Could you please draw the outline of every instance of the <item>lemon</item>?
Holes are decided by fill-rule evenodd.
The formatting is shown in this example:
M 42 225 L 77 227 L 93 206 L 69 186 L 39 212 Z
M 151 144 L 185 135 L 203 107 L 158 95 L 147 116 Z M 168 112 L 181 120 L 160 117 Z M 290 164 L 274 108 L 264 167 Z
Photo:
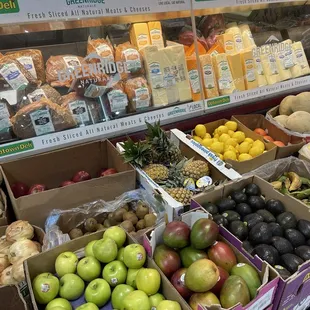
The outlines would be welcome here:
M 248 142 L 245 141 L 243 142 L 239 145 L 239 149 L 238 149 L 240 154 L 244 153 L 248 153 L 251 147 L 251 144 Z
M 213 143 L 213 139 L 205 138 L 207 139 L 203 139 L 201 143 L 203 146 L 209 148 Z
M 221 135 L 219 139 L 220 142 L 224 142 L 229 139 L 230 139 L 230 138 L 229 134 L 224 133 L 224 134 Z
M 213 133 L 213 135 L 218 134 L 218 129 L 215 129 Z
M 245 138 L 244 142 L 248 142 L 251 146 L 252 144 L 253 146 L 254 140 L 250 138 Z
M 214 138 L 219 139 L 220 135 L 217 133 L 218 134 L 214 134 Z
M 224 148 L 224 152 L 228 151 L 232 151 L 236 153 L 237 152 L 235 148 L 231 145 L 226 145 L 225 143 Z
M 218 142 L 220 141 L 216 138 L 213 138 L 213 142 Z
M 263 142 L 259 140 L 256 140 L 255 142 L 254 140 L 253 147 L 258 147 L 262 149 L 262 153 L 265 149 L 265 146 Z
M 203 138 L 204 139 L 211 139 L 212 138 L 210 134 L 208 133 L 207 132 Z
M 223 153 L 224 149 L 224 143 L 220 142 L 215 142 L 211 145 L 210 149 L 216 153 L 220 153 L 219 154 Z
M 234 131 L 230 130 L 228 130 L 228 133 L 230 137 L 232 137 L 234 133 Z
M 253 146 L 249 151 L 249 155 L 253 156 L 251 157 L 256 157 L 262 154 L 263 152 L 263 150 L 258 146 Z
M 193 139 L 201 144 L 203 140 L 198 136 L 193 136 Z
M 240 154 L 238 158 L 238 159 L 240 162 L 253 159 L 253 157 L 251 155 L 243 153 L 244 154 Z
M 238 144 L 236 139 L 230 138 L 225 141 L 225 145 L 230 145 L 234 147 Z
M 236 153 L 232 151 L 226 151 L 224 154 L 223 158 L 225 159 L 223 160 L 228 160 L 228 159 L 232 160 L 236 160 L 237 158 Z
M 204 138 L 206 134 L 207 130 L 206 132 L 206 127 L 204 125 L 200 124 L 198 124 L 197 126 L 196 124 L 195 131 L 194 129 L 196 135 L 200 137 L 200 138 Z
M 245 139 L 245 135 L 242 131 L 238 131 L 234 133 L 232 137 L 232 138 L 236 139 L 239 144 L 242 143 Z
M 219 136 L 220 135 L 221 135 L 225 133 L 229 133 L 228 132 L 229 129 L 225 126 L 222 125 L 217 128 Z
M 225 125 L 229 130 L 236 131 L 238 126 L 236 122 L 234 121 L 229 121 L 225 123 Z
M 222 160 L 224 160 L 224 158 L 222 154 L 218 154 L 220 155 L 218 157 Z

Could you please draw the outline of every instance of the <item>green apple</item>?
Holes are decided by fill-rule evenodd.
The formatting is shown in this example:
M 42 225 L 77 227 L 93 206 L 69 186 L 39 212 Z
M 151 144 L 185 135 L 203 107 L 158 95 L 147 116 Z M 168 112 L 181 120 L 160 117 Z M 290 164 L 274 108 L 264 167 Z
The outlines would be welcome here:
M 148 268 L 143 268 L 137 273 L 136 280 L 137 289 L 143 291 L 148 295 L 153 295 L 157 293 L 160 287 L 161 281 L 161 277 L 159 273 L 156 269 Z
M 127 274 L 126 284 L 131 286 L 136 289 L 137 288 L 136 283 L 136 279 L 137 273 L 142 269 L 128 269 Z
M 45 309 L 46 310 L 54 310 L 55 307 L 58 307 L 63 309 L 64 310 L 72 310 L 72 306 L 71 306 L 70 302 L 65 299 L 61 298 L 56 298 L 48 303 Z
M 125 296 L 127 296 L 130 292 L 134 291 L 134 288 L 128 285 L 124 284 L 120 284 L 115 287 L 112 293 L 111 300 L 113 309 L 121 309 L 122 303 L 123 300 Z
M 127 267 L 133 269 L 137 269 L 142 268 L 146 260 L 146 252 L 143 246 L 142 246 L 138 244 L 132 244 L 127 246 L 126 245 L 124 252 L 124 262 Z
M 151 306 L 150 307 L 150 302 L 148 297 L 144 292 L 139 290 L 134 290 L 136 291 L 131 292 L 125 296 L 123 300 L 121 310 L 150 310 Z
M 124 262 L 124 249 L 126 248 L 122 247 L 118 250 L 117 259 L 118 260 Z
M 103 235 L 103 239 L 108 238 L 110 238 L 114 240 L 119 248 L 121 248 L 124 244 L 126 240 L 126 233 L 121 227 L 117 226 L 113 226 L 111 227 L 110 227 L 105 231 Z
M 177 302 L 168 300 L 164 300 L 160 302 L 157 307 L 156 310 L 182 310 L 180 304 Z
M 64 310 L 64 308 L 59 306 L 56 306 L 51 309 L 52 310 Z
M 156 309 L 158 305 L 161 301 L 165 300 L 165 298 L 162 294 L 158 293 L 155 294 L 150 296 L 149 298 L 152 309 Z
M 93 251 L 96 259 L 103 263 L 108 263 L 114 260 L 117 256 L 118 250 L 116 242 L 113 239 L 109 238 L 105 238 L 107 239 L 103 239 L 97 240 L 93 246 Z
M 125 283 L 127 275 L 127 269 L 124 263 L 116 260 L 109 263 L 104 267 L 102 274 L 103 279 L 104 279 L 108 282 L 111 287 L 115 287 L 116 285 Z
M 87 303 L 85 304 L 84 304 L 80 306 L 77 308 L 75 309 L 78 310 L 99 310 L 99 308 L 93 303 Z
M 60 278 L 66 274 L 71 273 L 71 274 L 76 272 L 76 270 L 78 262 L 78 257 L 72 252 L 63 252 L 56 258 L 55 265 L 55 269 L 58 276 Z
M 87 256 L 91 256 L 95 257 L 94 253 L 93 252 L 93 246 L 96 242 L 98 240 L 94 240 L 90 242 L 89 242 L 85 248 L 84 250 L 86 258 Z
M 59 279 L 50 273 L 42 273 L 37 276 L 33 281 L 32 285 L 36 301 L 40 304 L 47 304 L 51 301 L 58 295 L 59 291 Z
M 99 277 L 101 273 L 101 265 L 99 261 L 94 257 L 90 256 L 88 256 L 79 261 L 79 262 L 77 266 L 77 273 L 84 281 L 89 282 Z
M 109 300 L 111 296 L 111 289 L 107 281 L 103 279 L 97 279 L 90 282 L 85 291 L 85 300 L 88 302 L 96 304 L 100 308 L 106 304 Z
M 65 274 L 60 280 L 60 286 L 59 293 L 60 297 L 64 298 L 71 301 L 71 300 L 75 300 L 77 299 L 83 294 L 85 286 L 84 282 L 78 275 L 74 274 Z

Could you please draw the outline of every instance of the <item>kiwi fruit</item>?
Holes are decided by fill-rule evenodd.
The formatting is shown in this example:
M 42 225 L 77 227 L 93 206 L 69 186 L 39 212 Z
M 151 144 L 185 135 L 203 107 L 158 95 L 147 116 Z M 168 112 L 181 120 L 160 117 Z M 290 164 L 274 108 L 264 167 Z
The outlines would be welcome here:
M 110 227 L 114 225 L 111 225 L 111 223 L 109 219 L 106 219 L 103 224 L 103 225 L 105 228 L 109 228 Z
M 96 230 L 96 225 L 98 224 L 96 219 L 92 218 L 88 218 L 85 222 L 84 225 L 86 232 L 95 232 Z
M 135 229 L 132 222 L 128 220 L 124 220 L 126 221 L 123 221 L 120 225 L 122 228 L 128 232 L 132 232 L 136 230 Z
M 109 213 L 108 217 L 109 223 L 110 221 L 111 226 L 114 226 L 118 224 L 118 221 L 116 220 L 114 212 L 110 213 Z
M 75 229 L 70 230 L 69 235 L 70 239 L 75 239 L 79 237 L 83 236 L 83 234 L 82 230 L 78 228 L 73 228 Z
M 124 222 L 125 221 L 128 220 L 132 222 L 133 225 L 136 225 L 138 221 L 138 218 L 133 212 L 129 211 L 131 212 L 126 212 L 123 217 Z
M 149 214 L 145 215 L 144 219 L 145 221 L 145 225 L 146 227 L 150 227 L 155 226 L 157 217 L 155 216 L 157 215 L 155 215 L 151 213 L 152 214 Z
M 118 222 L 122 222 L 123 220 L 123 214 L 127 212 L 127 210 L 123 208 L 119 208 L 121 209 L 116 210 L 114 213 L 115 220 Z
M 145 224 L 146 224 L 144 219 L 141 219 L 137 222 L 136 226 L 136 230 L 141 230 L 145 228 Z
M 136 210 L 136 214 L 139 219 L 144 219 L 145 215 L 147 215 L 149 212 L 149 207 L 143 204 L 144 203 L 139 203 L 137 208 Z
M 96 227 L 96 231 L 99 231 L 104 229 L 104 226 L 101 224 L 97 224 Z

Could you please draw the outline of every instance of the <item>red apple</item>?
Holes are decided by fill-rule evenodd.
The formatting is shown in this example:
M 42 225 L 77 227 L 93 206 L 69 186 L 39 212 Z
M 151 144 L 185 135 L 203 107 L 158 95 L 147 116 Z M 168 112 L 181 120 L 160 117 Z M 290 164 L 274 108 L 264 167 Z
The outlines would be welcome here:
M 89 173 L 85 171 L 80 171 L 76 173 L 72 179 L 73 182 L 75 183 L 85 181 L 91 179 L 91 177 Z
M 36 185 L 32 185 L 29 190 L 28 194 L 33 194 L 45 191 L 46 190 L 46 186 L 42 184 L 34 184 Z
M 171 280 L 172 285 L 174 286 L 179 293 L 184 299 L 187 299 L 194 293 L 186 287 L 185 282 L 185 274 L 187 270 L 187 268 L 182 268 L 178 270 L 172 275 Z
M 14 182 L 16 183 L 12 184 L 11 189 L 13 193 L 15 198 L 19 198 L 19 197 L 27 195 L 29 190 L 29 187 L 25 184 L 21 182 Z
M 223 268 L 219 266 L 217 266 L 219 271 L 219 277 L 218 281 L 215 285 L 210 291 L 216 295 L 217 296 L 219 296 L 221 291 L 222 287 L 229 276 L 229 273 Z
M 118 171 L 114 168 L 110 168 L 108 169 L 102 169 L 100 173 L 100 177 L 110 175 L 118 173 L 116 172 Z
M 76 184 L 72 181 L 67 180 L 67 181 L 62 182 L 60 186 L 60 187 L 64 187 L 69 185 Z

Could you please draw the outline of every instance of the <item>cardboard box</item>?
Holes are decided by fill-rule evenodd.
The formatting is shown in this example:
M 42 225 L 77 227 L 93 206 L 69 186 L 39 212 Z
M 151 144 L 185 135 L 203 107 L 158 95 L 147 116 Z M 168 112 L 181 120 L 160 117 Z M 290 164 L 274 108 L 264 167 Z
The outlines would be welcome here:
M 45 272 L 55 273 L 55 261 L 58 255 L 66 251 L 80 252 L 78 253 L 81 254 L 80 250 L 84 248 L 90 241 L 94 240 L 98 240 L 102 238 L 103 230 L 71 241 L 63 245 L 57 247 L 53 249 L 30 258 L 24 262 L 24 266 L 26 277 L 27 282 L 29 289 L 33 310 L 37 310 L 42 309 L 37 306 L 34 296 L 34 293 L 32 287 L 32 280 L 39 274 Z M 157 266 L 153 260 L 148 257 L 147 259 L 146 266 L 149 268 L 155 268 L 160 272 L 162 281 L 161 282 L 161 292 L 167 299 L 177 301 L 181 305 L 182 309 L 188 309 L 186 304 L 178 293 Z M 136 243 L 136 240 L 132 238 L 127 234 L 127 244 Z M 100 309 L 113 309 L 108 305 Z M 76 301 L 74 301 L 75 306 L 77 306 Z M 84 255 L 79 255 L 77 256 L 81 257 Z
M 283 158 L 290 156 L 299 151 L 301 147 L 305 144 L 305 141 L 300 137 L 289 135 L 281 129 L 266 119 L 263 115 L 257 114 L 252 114 L 248 115 L 238 115 L 232 116 L 232 120 L 233 120 L 244 125 L 248 128 L 253 131 L 257 128 L 261 128 L 267 131 L 268 135 L 276 140 L 281 141 L 287 146 L 284 147 L 277 147 L 276 159 Z
M 100 198 L 107 201 L 111 200 L 125 192 L 134 189 L 136 185 L 136 173 L 132 166 L 124 163 L 114 146 L 108 140 L 88 143 L 38 155 L 2 164 L 1 169 L 8 192 L 12 203 L 16 218 L 26 220 L 40 227 L 44 227 L 46 218 L 53 209 L 69 209 Z M 45 184 L 50 190 L 35 194 L 21 197 L 16 200 L 11 190 L 11 186 L 15 181 L 20 181 L 30 186 L 34 184 Z M 93 179 L 68 186 L 59 188 L 61 182 L 71 179 L 75 173 L 82 170 L 86 170 L 91 175 Z M 107 176 L 98 178 L 98 173 L 103 168 L 115 168 L 119 173 Z
M 254 299 L 247 305 L 243 307 L 239 304 L 228 309 L 242 310 L 240 309 L 264 309 L 272 304 L 275 296 L 278 282 L 279 278 L 276 272 L 272 270 L 266 263 L 263 263 L 261 270 L 257 270 L 259 274 L 262 284 L 258 291 L 257 297 Z M 146 249 L 149 256 L 152 257 L 154 252 L 157 245 L 163 243 L 162 235 L 167 224 L 163 223 L 158 226 L 152 231 L 146 234 L 144 240 L 144 246 Z M 196 209 L 196 210 L 184 213 L 181 217 L 182 221 L 192 227 L 197 220 L 201 218 L 209 218 L 210 214 L 206 212 L 202 209 Z M 239 263 L 245 263 L 249 264 L 253 266 L 254 264 L 241 253 L 228 241 L 228 239 L 221 235 L 220 235 L 218 240 L 222 241 L 228 244 L 232 249 L 236 255 Z M 211 310 L 224 309 L 218 306 L 214 305 L 210 307 L 201 307 L 201 309 L 207 309 Z M 187 309 L 191 309 L 189 305 Z
M 17 285 L 1 286 L 0 284 L 0 291 L 1 309 L 6 310 L 27 310 L 31 308 L 30 297 L 28 287 L 25 280 Z M 40 244 L 43 244 L 44 236 L 44 232 L 41 228 L 34 226 L 34 232 L 35 234 L 33 240 L 40 242 Z M 3 227 L 0 227 L 0 236 L 4 236 L 7 226 Z
M 199 207 L 201 203 L 208 201 L 209 202 L 214 202 L 222 197 L 226 197 L 234 190 L 239 190 L 244 188 L 247 184 L 254 183 L 260 187 L 262 194 L 266 200 L 273 198 L 281 201 L 284 205 L 287 211 L 294 213 L 297 219 L 306 219 L 310 220 L 310 209 L 301 203 L 291 199 L 291 197 L 283 195 L 279 192 L 273 189 L 269 183 L 258 177 L 252 176 L 220 187 L 212 192 L 197 196 L 193 202 L 192 207 Z M 285 281 L 281 277 L 279 280 L 278 288 L 275 296 L 273 309 L 307 309 L 305 308 L 298 308 L 298 305 L 304 304 L 309 295 L 310 287 L 310 261 L 308 261 L 299 267 L 298 271 Z M 257 255 L 253 257 L 243 249 L 242 242 L 233 235 L 225 228 L 221 226 L 220 229 L 221 234 L 235 246 L 240 251 L 258 268 L 262 270 L 264 263 Z M 310 301 L 308 300 L 308 306 Z

